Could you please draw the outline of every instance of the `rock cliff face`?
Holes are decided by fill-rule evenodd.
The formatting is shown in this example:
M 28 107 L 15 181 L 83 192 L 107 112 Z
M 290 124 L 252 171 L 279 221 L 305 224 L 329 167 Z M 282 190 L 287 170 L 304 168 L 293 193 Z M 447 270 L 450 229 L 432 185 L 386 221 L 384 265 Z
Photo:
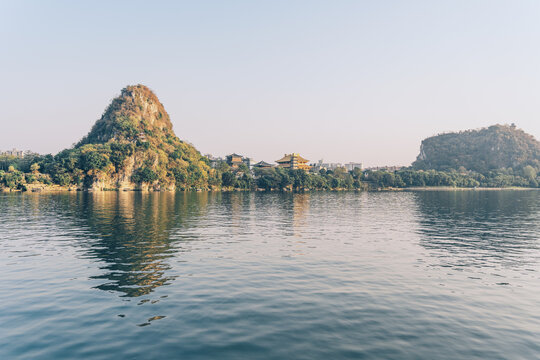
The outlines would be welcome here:
M 65 150 L 55 157 L 55 173 L 59 173 L 57 167 L 67 178 L 66 182 L 78 184 L 87 189 L 135 189 L 172 190 L 176 188 L 208 188 L 211 177 L 215 176 L 214 170 L 209 167 L 206 160 L 192 145 L 180 140 L 173 131 L 169 116 L 155 94 L 148 88 L 142 85 L 124 87 L 119 96 L 112 101 L 102 116 L 94 125 L 89 133 L 72 149 Z
M 477 130 L 470 130 L 457 133 L 447 133 L 428 138 L 422 141 L 420 152 L 413 166 L 418 169 L 452 170 L 464 169 L 484 173 L 492 170 L 506 168 L 520 169 L 528 165 L 540 169 L 540 143 L 532 136 L 514 126 L 502 125 L 495 125 Z

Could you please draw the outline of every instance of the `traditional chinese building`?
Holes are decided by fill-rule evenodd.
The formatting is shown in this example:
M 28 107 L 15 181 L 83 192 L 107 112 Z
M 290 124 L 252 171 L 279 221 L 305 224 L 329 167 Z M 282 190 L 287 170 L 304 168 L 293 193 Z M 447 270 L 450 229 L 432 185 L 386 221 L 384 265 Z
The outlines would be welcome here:
M 293 169 L 297 169 L 308 170 L 312 167 L 307 164 L 308 160 L 303 158 L 297 153 L 294 153 L 290 154 L 285 154 L 284 157 L 275 161 L 278 163 L 278 167 Z
M 242 163 L 246 165 L 249 169 L 251 164 L 251 159 L 234 153 L 226 156 L 226 163 L 234 169 L 238 168 Z
M 261 161 L 253 165 L 254 168 L 264 169 L 268 168 L 272 168 L 273 166 L 273 165 L 263 161 Z

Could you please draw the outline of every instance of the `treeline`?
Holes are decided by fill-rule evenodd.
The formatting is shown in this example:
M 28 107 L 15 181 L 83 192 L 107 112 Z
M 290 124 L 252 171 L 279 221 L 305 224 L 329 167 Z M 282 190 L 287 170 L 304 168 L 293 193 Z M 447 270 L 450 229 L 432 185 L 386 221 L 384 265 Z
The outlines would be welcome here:
M 511 169 L 501 169 L 482 174 L 475 172 L 442 171 L 430 170 L 415 170 L 411 168 L 395 171 L 362 171 L 358 169 L 348 172 L 343 168 L 339 168 L 333 171 L 322 170 L 318 173 L 310 173 L 300 170 L 292 170 L 276 168 L 256 171 L 254 181 L 257 188 L 268 190 L 288 189 L 292 190 L 313 189 L 321 190 L 340 189 L 349 190 L 353 189 L 362 190 L 382 190 L 392 188 L 430 187 L 454 187 L 463 188 L 486 187 L 490 188 L 501 187 L 539 187 L 540 179 L 535 168 L 530 165 L 518 171 Z
M 295 191 L 341 189 L 345 190 L 360 189 L 367 189 L 367 185 L 362 180 L 362 172 L 358 170 L 351 172 L 341 169 L 316 173 L 281 168 L 259 169 L 249 170 L 244 164 L 234 170 L 223 162 L 205 176 L 206 182 L 201 182 L 202 176 L 196 167 L 178 167 L 170 170 L 176 181 L 177 189 L 184 190 L 196 189 L 233 190 L 291 190 Z M 124 157 L 130 156 L 134 149 L 112 148 L 100 145 L 99 149 L 76 149 L 62 152 L 56 155 L 35 156 L 31 159 L 9 158 L 0 158 L 0 163 L 5 170 L 0 170 L 0 188 L 24 190 L 28 184 L 41 184 L 67 186 L 74 186 L 85 189 L 85 182 L 101 174 L 106 173 L 123 163 Z M 145 183 L 152 184 L 160 181 L 159 174 L 150 164 L 134 171 L 130 180 L 135 183 Z
M 294 191 L 317 190 L 329 190 L 333 189 L 346 190 L 361 190 L 366 189 L 366 185 L 361 181 L 362 171 L 348 172 L 343 168 L 332 171 L 323 171 L 316 173 L 282 168 L 254 169 L 253 172 L 248 171 L 247 167 L 241 168 L 236 171 L 229 169 L 221 172 L 222 181 L 221 186 L 224 188 L 232 189 L 236 188 L 250 190 L 290 190 Z
M 470 171 L 466 172 L 459 172 L 455 170 L 446 171 L 405 169 L 393 172 L 383 171 L 365 171 L 362 177 L 362 181 L 366 183 L 370 189 L 400 188 L 417 187 L 435 187 L 440 186 L 470 188 L 477 187 L 486 187 L 490 188 L 501 187 L 539 187 L 540 178 L 538 178 L 536 169 L 531 166 L 527 166 L 522 169 L 517 171 L 511 168 L 490 171 L 485 174 Z
M 20 187 L 25 184 L 42 183 L 85 188 L 91 187 L 94 182 L 101 179 L 112 180 L 120 178 L 122 174 L 127 174 L 127 180 L 135 184 L 152 184 L 156 186 L 168 186 L 173 182 L 179 189 L 202 188 L 207 187 L 209 183 L 220 185 L 220 177 L 209 166 L 206 158 L 201 156 L 189 145 L 175 139 L 169 155 L 164 149 L 149 142 L 138 142 L 128 143 L 110 142 L 103 144 L 86 144 L 82 146 L 64 150 L 55 155 L 37 155 L 23 158 L 0 156 L 0 186 L 12 188 L 15 174 L 18 180 L 16 187 Z
M 30 168 L 32 164 L 39 162 L 42 156 L 37 154 L 34 154 L 20 158 L 13 156 L 4 155 L 0 155 L 0 171 L 4 171 L 4 172 L 8 171 L 10 166 L 12 166 L 17 170 L 24 172 L 30 172 L 31 170 Z
M 0 156 L 0 189 L 26 190 L 26 184 L 44 184 L 49 185 L 53 184 L 50 176 L 40 173 L 38 163 L 42 157 L 38 155 L 34 155 L 20 158 L 9 156 Z
M 495 170 L 482 174 L 477 172 L 452 170 L 448 171 L 404 169 L 396 171 L 362 171 L 358 169 L 349 172 L 342 168 L 331 171 L 310 172 L 280 168 L 259 169 L 249 170 L 244 164 L 234 170 L 223 161 L 213 170 L 206 183 L 201 183 L 201 176 L 195 167 L 181 168 L 171 170 L 177 182 L 177 189 L 252 190 L 302 191 L 313 190 L 381 190 L 393 188 L 430 187 L 440 186 L 469 188 L 478 187 L 539 187 L 540 179 L 535 168 L 529 165 L 517 170 L 510 168 Z M 92 174 L 101 172 L 117 163 L 122 163 L 122 156 L 128 156 L 134 149 L 107 149 L 106 156 L 96 151 L 78 152 L 62 152 L 57 155 L 34 156 L 28 158 L 0 157 L 0 188 L 24 190 L 28 184 L 40 184 L 84 187 L 84 180 Z M 143 166 L 131 175 L 131 181 L 149 184 L 159 182 L 159 174 L 150 167 Z

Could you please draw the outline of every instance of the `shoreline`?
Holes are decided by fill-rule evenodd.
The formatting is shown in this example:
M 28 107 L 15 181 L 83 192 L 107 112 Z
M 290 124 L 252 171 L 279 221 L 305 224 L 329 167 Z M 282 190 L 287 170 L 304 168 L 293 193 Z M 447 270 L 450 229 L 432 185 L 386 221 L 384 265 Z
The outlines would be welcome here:
M 427 186 L 425 187 L 417 187 L 401 188 L 400 191 L 509 191 L 507 190 L 517 191 L 540 190 L 540 188 L 522 187 L 514 187 L 516 186 L 508 187 L 483 187 L 469 188 L 463 187 L 433 186 Z
M 144 193 L 177 192 L 221 192 L 225 193 L 232 192 L 251 192 L 255 193 L 266 192 L 300 193 L 313 192 L 411 192 L 434 191 L 528 191 L 535 190 L 539 192 L 540 188 L 522 187 L 482 187 L 470 188 L 460 187 L 438 186 L 415 187 L 401 188 L 360 189 L 309 189 L 301 190 L 279 189 L 263 190 L 265 189 L 213 189 L 171 190 L 167 189 L 161 190 L 135 189 L 102 189 L 98 190 L 94 189 L 84 189 L 73 187 L 64 187 L 56 185 L 29 189 L 25 190 L 4 188 L 0 189 L 0 193 L 30 193 L 34 194 L 47 193 L 76 193 L 80 192 L 85 193 L 113 193 L 111 192 Z

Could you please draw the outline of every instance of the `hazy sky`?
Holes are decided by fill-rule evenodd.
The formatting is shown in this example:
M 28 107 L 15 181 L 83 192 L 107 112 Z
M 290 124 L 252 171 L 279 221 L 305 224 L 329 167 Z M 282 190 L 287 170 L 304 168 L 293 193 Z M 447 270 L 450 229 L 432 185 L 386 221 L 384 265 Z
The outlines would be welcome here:
M 201 152 L 222 155 L 235 152 L 272 163 L 287 152 L 298 152 L 308 159 L 345 162 L 358 161 L 368 165 L 408 165 L 416 158 L 421 140 L 436 133 L 512 122 L 540 139 L 540 1 L 470 1 L 338 1 L 138 1 L 5 1 L 0 1 L 0 151 L 14 147 L 54 154 L 84 136 L 111 100 L 128 84 L 142 83 L 154 90 L 170 114 L 177 136 L 194 144 Z

